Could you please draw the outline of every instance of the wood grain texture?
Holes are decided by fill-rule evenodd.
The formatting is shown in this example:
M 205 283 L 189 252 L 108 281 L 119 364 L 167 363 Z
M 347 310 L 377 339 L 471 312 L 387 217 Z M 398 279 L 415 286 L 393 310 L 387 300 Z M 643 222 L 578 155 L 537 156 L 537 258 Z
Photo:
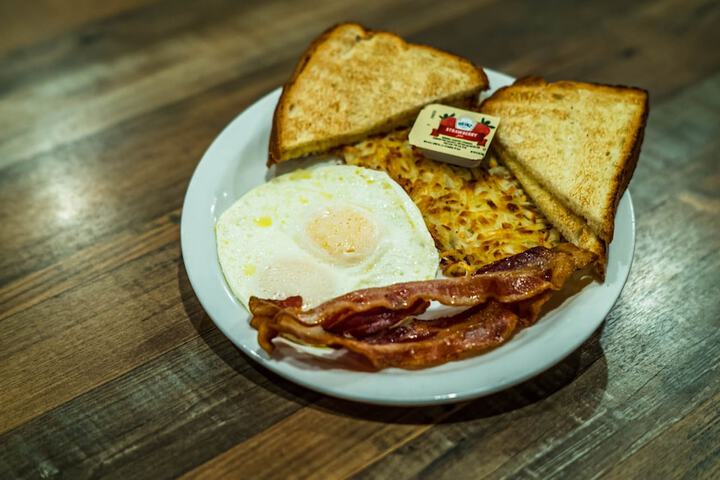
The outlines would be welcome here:
M 720 473 L 720 296 L 720 162 L 720 59 L 712 47 L 720 42 L 720 6 L 712 0 L 609 2 L 456 1 L 438 6 L 434 1 L 264 2 L 137 0 L 5 2 L 0 6 L 0 259 L 0 478 L 98 477 L 135 478 L 217 478 L 717 478 Z M 192 292 L 179 251 L 179 220 L 184 192 L 195 165 L 211 141 L 234 116 L 287 78 L 299 54 L 313 37 L 333 23 L 351 19 L 464 55 L 477 63 L 512 74 L 640 85 L 651 91 L 651 113 L 640 161 L 630 188 L 636 206 L 637 240 L 634 264 L 624 292 L 599 331 L 561 364 L 513 389 L 467 403 L 420 409 L 382 408 L 333 400 L 296 386 L 251 364 L 212 324 Z
M 0 2 L 0 18 L 6 19 L 3 23 L 3 34 L 0 38 L 0 53 L 9 53 L 21 47 L 32 45 L 43 39 L 48 39 L 88 22 L 119 14 L 148 3 L 154 0 L 108 0 L 99 5 L 93 0 L 75 0 L 71 9 L 65 0 L 37 0 L 32 2 Z

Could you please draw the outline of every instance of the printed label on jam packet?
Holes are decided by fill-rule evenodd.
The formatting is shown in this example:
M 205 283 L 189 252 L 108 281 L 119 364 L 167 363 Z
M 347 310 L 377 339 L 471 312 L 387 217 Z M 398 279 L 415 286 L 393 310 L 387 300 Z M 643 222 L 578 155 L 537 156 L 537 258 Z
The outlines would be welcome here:
M 410 144 L 420 149 L 428 157 L 433 159 L 467 167 L 474 167 L 480 164 L 486 153 L 499 124 L 500 118 L 476 112 L 468 111 L 454 107 L 437 104 L 433 104 L 425 107 L 419 114 L 409 135 Z

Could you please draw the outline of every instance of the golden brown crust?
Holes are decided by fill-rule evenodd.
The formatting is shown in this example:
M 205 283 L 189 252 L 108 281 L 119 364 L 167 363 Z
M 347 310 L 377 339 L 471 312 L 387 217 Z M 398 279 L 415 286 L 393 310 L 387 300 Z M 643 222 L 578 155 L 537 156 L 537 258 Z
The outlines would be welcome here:
M 517 80 L 513 85 L 501 88 L 481 105 L 480 110 L 498 114 L 509 104 L 521 105 L 528 102 L 543 101 L 542 96 L 535 97 L 536 88 L 542 92 L 545 86 L 553 90 L 545 90 L 545 95 L 551 95 L 560 99 L 565 96 L 563 90 L 579 90 L 597 92 L 599 99 L 611 94 L 636 107 L 625 128 L 626 136 L 622 148 L 616 156 L 616 168 L 610 176 L 604 177 L 604 185 L 599 186 L 603 192 L 602 197 L 605 210 L 600 219 L 593 221 L 574 208 L 570 200 L 552 192 L 551 186 L 544 184 L 527 169 L 525 181 L 530 177 L 532 185 L 526 185 L 522 178 L 518 177 L 532 198 L 533 191 L 542 193 L 542 202 L 534 198 L 538 206 L 563 234 L 577 245 L 589 248 L 599 254 L 598 273 L 602 276 L 608 244 L 612 241 L 614 230 L 614 220 L 618 204 L 636 168 L 648 115 L 648 95 L 646 91 L 635 87 L 567 81 L 561 81 L 550 83 L 538 76 L 529 76 Z M 502 159 L 506 160 L 509 153 L 503 151 L 501 138 L 496 138 L 493 147 Z M 581 223 L 586 224 L 584 228 L 577 228 Z M 520 136 L 526 133 L 520 130 Z M 517 163 L 524 165 L 523 160 Z
M 637 123 L 632 126 L 633 137 L 624 153 L 623 168 L 619 169 L 610 188 L 610 195 L 612 199 L 610 205 L 609 214 L 598 233 L 608 246 L 614 237 L 614 221 L 618 204 L 628 185 L 636 167 L 642 143 L 649 110 L 648 105 L 648 94 L 646 90 L 635 87 L 623 85 L 601 84 L 578 82 L 567 82 L 563 81 L 555 83 L 573 88 L 578 85 L 591 90 L 595 89 L 600 90 L 606 89 L 623 90 L 644 96 L 642 113 Z
M 619 202 L 628 186 L 637 165 L 642 144 L 649 111 L 649 96 L 648 91 L 632 87 L 618 87 L 621 88 L 629 88 L 643 93 L 644 97 L 644 101 L 642 114 L 635 129 L 635 134 L 628 150 L 624 164 L 624 168 L 619 171 L 615 178 L 611 192 L 613 198 L 611 214 L 603 227 L 603 231 L 608 232 L 605 239 L 607 244 L 611 242 L 614 235 L 614 220 Z
M 619 84 L 612 84 L 594 83 L 575 81 L 565 81 L 547 82 L 544 78 L 539 76 L 529 75 L 517 79 L 512 85 L 508 85 L 500 88 L 495 91 L 492 96 L 484 100 L 480 106 L 480 109 L 487 104 L 491 104 L 506 94 L 508 90 L 512 91 L 512 87 L 517 86 L 548 86 L 552 85 L 567 88 L 575 89 L 579 87 L 585 88 L 589 90 L 622 90 L 631 91 L 640 94 L 645 97 L 645 112 L 641 126 L 644 128 L 647 116 L 648 106 L 647 98 L 649 93 L 646 90 L 636 87 Z
M 288 93 L 292 88 L 300 74 L 307 64 L 310 58 L 321 44 L 325 42 L 332 34 L 335 30 L 346 24 L 340 23 L 327 29 L 310 44 L 301 57 L 290 78 L 284 86 L 280 97 L 274 111 L 270 137 L 269 142 L 269 155 L 267 163 L 268 167 L 280 161 L 280 146 L 279 142 L 282 116 L 282 110 Z
M 603 203 L 606 207 L 606 213 L 602 219 L 593 221 L 576 212 L 588 222 L 595 233 L 607 244 L 612 241 L 614 230 L 614 221 L 617 205 L 628 184 L 636 166 L 648 112 L 647 91 L 634 87 L 619 85 L 566 81 L 548 82 L 540 76 L 528 76 L 516 80 L 513 85 L 500 88 L 480 105 L 480 110 L 495 113 L 498 105 L 501 109 L 504 102 L 521 102 L 530 90 L 518 91 L 514 87 L 549 87 L 559 89 L 594 91 L 599 93 L 628 94 L 629 102 L 634 103 L 642 102 L 642 108 L 637 120 L 627 127 L 627 132 L 632 136 L 624 147 L 619 157 L 618 168 L 611 181 L 606 184 L 608 193 Z M 558 198 L 564 203 L 573 202 L 567 198 Z M 551 185 L 544 185 L 546 189 L 550 189 Z
M 596 255 L 594 267 L 599 280 L 604 281 L 607 259 L 607 244 L 591 231 L 584 219 L 578 216 L 543 187 L 498 144 L 493 144 L 492 151 L 511 172 L 520 183 L 525 192 L 544 216 L 562 235 L 564 239 L 579 247 Z
M 512 85 L 503 87 L 497 91 L 503 90 L 518 85 L 523 85 L 528 86 L 532 85 L 539 86 L 555 85 L 574 89 L 580 87 L 591 89 L 595 89 L 628 90 L 647 95 L 646 90 L 637 87 L 618 84 L 610 84 L 563 80 L 553 82 L 549 82 L 542 77 L 533 75 L 529 75 L 517 79 Z
M 356 23 L 342 23 L 329 28 L 313 41 L 303 54 L 291 77 L 285 85 L 274 112 L 269 145 L 268 166 L 291 158 L 283 158 L 282 148 L 283 124 L 286 120 L 284 110 L 289 95 L 311 58 L 324 43 L 340 28 L 357 28 L 364 40 L 377 35 L 385 35 L 404 44 L 427 50 L 438 56 L 445 56 L 454 60 L 460 60 L 466 63 L 477 76 L 478 87 L 466 92 L 452 101 L 461 104 L 465 103 L 470 97 L 477 97 L 480 91 L 486 90 L 489 86 L 488 78 L 482 68 L 460 57 L 426 45 L 410 44 L 399 36 L 390 32 L 372 31 Z M 398 125 L 394 122 L 389 122 L 386 128 L 377 129 L 367 132 L 367 135 L 381 133 L 394 129 L 407 123 L 403 120 L 402 125 Z M 319 153 L 328 149 L 322 148 L 313 153 Z M 359 141 L 363 138 L 353 139 L 353 141 Z M 333 148 L 339 145 L 332 145 Z

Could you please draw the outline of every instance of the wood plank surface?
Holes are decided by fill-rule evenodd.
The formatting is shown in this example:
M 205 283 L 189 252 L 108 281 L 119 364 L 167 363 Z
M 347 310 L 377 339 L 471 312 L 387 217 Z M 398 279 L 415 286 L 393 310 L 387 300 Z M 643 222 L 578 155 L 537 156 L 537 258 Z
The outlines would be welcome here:
M 0 461 L 0 478 L 101 477 L 130 478 L 626 478 L 717 478 L 720 474 L 720 167 L 720 57 L 713 46 L 720 44 L 720 5 L 712 0 L 609 2 L 456 1 L 443 3 L 405 0 L 332 2 L 139 0 L 8 2 L 0 3 Z M 307 43 L 328 26 L 349 19 L 466 56 L 477 63 L 517 76 L 529 74 L 641 86 L 651 93 L 651 112 L 639 165 L 630 186 L 636 210 L 637 246 L 628 284 L 601 328 L 574 353 L 554 368 L 512 389 L 469 402 L 429 408 L 387 408 L 338 401 L 294 385 L 253 364 L 216 329 L 192 292 L 179 250 L 179 222 L 184 192 L 200 156 L 226 124 L 259 97 L 284 82 Z

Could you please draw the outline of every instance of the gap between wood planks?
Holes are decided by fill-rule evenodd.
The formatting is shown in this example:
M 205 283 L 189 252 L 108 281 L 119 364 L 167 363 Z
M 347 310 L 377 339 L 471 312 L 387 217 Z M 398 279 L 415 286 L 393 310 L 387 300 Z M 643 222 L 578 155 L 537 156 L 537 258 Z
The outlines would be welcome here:
M 204 100 L 197 92 L 188 98 L 178 98 L 175 103 L 144 112 L 90 135 L 66 143 L 49 153 L 29 157 L 20 168 L 4 169 L 5 181 L 16 183 L 5 184 L 3 194 L 8 201 L 1 204 L 10 205 L 10 199 L 19 199 L 20 203 L 13 211 L 9 206 L 7 213 L 28 209 L 22 220 L 10 216 L 11 225 L 20 231 L 9 233 L 12 229 L 4 229 L 2 235 L 7 248 L 1 270 L 5 279 L 11 281 L 56 262 L 58 257 L 65 256 L 88 245 L 88 233 L 98 236 L 98 228 L 103 235 L 108 226 L 94 221 L 98 212 L 84 211 L 61 229 L 55 227 L 54 217 L 46 220 L 42 228 L 19 229 L 26 224 L 27 218 L 33 219 L 37 217 L 29 211 L 41 204 L 42 210 L 36 213 L 46 216 L 54 210 L 53 202 L 57 203 L 58 197 L 76 190 L 85 190 L 86 184 L 92 180 L 93 185 L 83 198 L 87 202 L 107 209 L 113 203 L 103 202 L 102 195 L 110 195 L 112 201 L 118 194 L 115 183 L 110 189 L 106 177 L 117 174 L 110 165 L 121 164 L 127 168 L 127 157 L 137 156 L 139 152 L 144 155 L 151 149 L 153 154 L 162 154 L 182 159 L 187 157 L 185 150 L 172 152 L 167 148 L 157 151 L 163 142 L 167 143 L 167 136 L 155 138 L 150 135 L 138 135 L 137 123 L 145 118 L 154 116 L 150 133 L 155 129 L 166 131 L 176 118 L 169 122 L 167 118 L 161 122 L 158 118 L 162 112 L 172 115 L 180 115 L 180 122 L 184 122 L 183 130 L 179 132 L 186 144 L 181 148 L 195 151 L 198 145 L 204 147 L 211 136 L 206 126 L 199 135 L 187 125 L 191 117 L 205 125 L 214 125 L 215 118 L 197 118 L 196 110 L 207 112 L 206 103 L 194 107 L 193 112 L 173 110 L 172 105 L 184 104 L 193 99 Z M 286 76 L 286 67 L 281 63 L 270 63 L 268 67 L 256 68 L 225 83 L 214 84 L 202 93 L 216 91 L 225 98 L 224 107 L 218 108 L 223 117 L 235 107 L 239 109 L 258 95 L 279 84 Z M 429 21 L 425 18 L 404 17 L 401 25 L 418 26 Z M 137 147 L 134 152 L 126 143 L 117 145 L 123 135 L 142 139 L 132 144 Z M 152 172 L 158 171 L 153 164 L 143 160 L 141 165 L 136 163 L 129 166 Z M 128 201 L 117 206 L 121 213 L 138 208 L 137 202 Z M 36 193 L 32 196 L 24 195 L 20 186 L 29 182 Z M 140 214 L 157 215 L 165 212 L 155 212 L 156 206 L 147 205 Z M 62 165 L 71 164 L 87 175 L 78 175 Z M 174 174 L 186 171 L 189 164 L 186 160 L 182 168 L 169 170 Z M 216 106 L 218 99 L 210 96 L 204 101 Z M 138 92 L 137 104 L 145 104 L 142 92 Z M 126 158 L 119 157 L 112 152 L 118 149 L 122 150 Z M 64 180 L 68 184 L 59 189 L 57 179 Z M 201 155 L 200 151 L 190 159 L 194 164 Z M 165 184 L 151 185 L 153 193 Z M 195 142 L 188 147 L 186 139 L 189 135 Z M 237 84 L 236 92 L 224 91 Z M 176 193 L 177 205 L 182 198 L 181 193 Z M 156 178 L 146 178 L 149 182 L 158 183 Z M 128 187 L 134 195 L 138 187 Z M 164 178 L 163 172 L 158 172 L 157 178 Z M 155 164 L 172 163 L 172 159 Z M 121 223 L 115 229 L 129 226 Z M 147 183 L 134 181 L 135 185 Z M 142 198 L 148 198 L 147 193 L 143 193 Z M 29 203 L 36 199 L 42 202 Z M 37 238 L 43 232 L 45 237 Z M 232 64 L 227 67 L 233 71 Z M 0 215 L 6 214 L 0 209 Z
M 0 287 L 0 322 L 5 319 L 63 293 L 93 280 L 102 274 L 107 273 L 124 264 L 130 262 L 162 247 L 179 241 L 179 224 L 170 220 L 173 216 L 179 218 L 182 209 L 177 209 L 152 222 L 148 228 L 138 235 L 124 231 L 101 243 L 92 245 L 73 254 L 59 262 L 32 273 L 16 281 Z
M 294 438 L 292 454 L 286 452 L 285 460 L 290 468 L 300 476 L 316 474 L 318 479 L 329 473 L 341 477 L 351 474 L 377 461 L 428 431 L 428 425 L 419 426 L 416 430 L 399 428 L 406 435 L 397 440 L 395 448 L 376 450 L 365 431 L 364 421 L 333 417 L 332 421 L 322 412 L 307 412 L 301 411 L 269 430 L 221 455 L 189 474 L 189 478 L 202 478 L 234 473 L 263 471 L 268 479 L 279 472 L 270 468 L 252 468 L 271 464 L 270 456 L 289 438 Z M 522 459 L 523 470 L 528 462 L 537 474 L 543 477 L 554 471 L 562 471 L 633 422 L 638 417 L 654 416 L 655 432 L 668 428 L 666 412 L 655 392 L 662 391 L 665 381 L 657 370 L 638 386 L 609 398 L 600 397 L 603 401 L 589 418 L 581 417 L 571 423 L 570 433 L 559 442 L 555 439 L 545 444 L 542 435 L 532 441 L 546 446 L 531 457 Z M 694 357 L 685 361 L 684 373 L 679 377 L 697 386 L 693 391 L 681 386 L 694 399 L 702 399 L 696 388 L 712 393 L 712 384 L 699 380 L 695 381 L 691 375 L 699 358 L 716 357 L 707 347 L 717 345 L 716 336 L 690 337 L 692 344 L 682 345 L 676 335 L 672 346 L 675 357 L 668 356 L 665 362 L 674 362 L 678 354 Z M 481 471 L 494 462 L 482 456 L 470 465 L 458 463 L 462 457 L 450 456 L 447 461 L 438 463 L 429 471 L 421 470 L 422 474 L 437 478 L 452 478 L 464 471 Z M 629 443 L 628 448 L 620 449 L 624 459 L 642 444 L 642 439 L 635 440 L 646 424 L 636 422 L 633 435 L 622 435 L 623 443 Z M 694 407 L 693 401 L 684 401 L 681 408 L 670 412 L 673 417 L 678 414 L 687 415 Z M 512 466 L 505 461 L 495 468 L 503 468 L 502 475 L 515 477 L 521 474 L 520 470 L 507 471 Z M 606 468 L 618 459 L 611 456 L 599 465 L 599 469 Z M 539 407 L 532 409 L 536 415 L 555 416 L 558 411 L 541 412 Z M 626 335 L 618 341 L 632 344 L 636 335 Z M 320 435 L 321 446 L 303 441 Z M 559 408 L 568 404 L 562 398 L 551 402 Z M 516 422 L 513 428 L 534 431 L 531 425 L 523 427 Z M 486 443 L 483 435 L 475 440 L 477 448 Z M 622 416 L 614 413 L 622 405 L 626 413 Z M 676 394 L 676 390 L 664 394 L 665 399 Z M 379 432 L 371 431 L 383 436 L 383 426 L 378 424 Z M 401 455 L 403 465 L 407 466 L 408 457 Z M 596 376 L 595 367 L 590 367 L 591 371 L 587 375 Z M 711 370 L 702 370 L 702 374 L 711 376 Z M 459 409 L 450 413 L 449 418 L 460 413 Z M 638 363 L 636 368 L 645 369 L 644 363 Z M 464 436 L 473 431 L 466 426 Z M 667 336 L 662 335 L 654 340 L 661 341 Z M 676 324 L 674 328 L 682 330 L 682 325 Z M 574 395 L 569 389 L 563 395 Z M 633 377 L 623 381 L 633 383 Z M 589 383 L 576 378 L 575 382 Z M 596 394 L 604 395 L 604 388 Z M 649 408 L 643 413 L 643 405 Z M 358 423 L 363 424 L 357 432 Z M 655 363 L 654 356 L 649 362 Z
M 109 269 L 123 267 L 149 254 L 166 245 L 168 241 L 177 236 L 176 227 L 161 226 L 160 237 L 150 245 L 142 243 L 148 240 L 148 237 L 140 237 L 137 241 L 136 250 L 129 255 L 125 252 L 120 252 L 121 257 L 113 256 L 115 244 L 110 246 L 110 256 L 107 261 L 101 263 L 86 271 L 82 269 L 78 262 L 82 262 L 84 259 L 93 258 L 96 254 L 104 252 L 105 246 L 97 248 L 91 247 L 88 251 L 79 254 L 75 257 L 70 259 L 70 265 L 71 275 L 81 272 L 85 275 L 79 282 L 72 280 L 62 280 L 63 276 L 63 268 L 58 268 L 51 267 L 42 271 L 37 275 L 32 275 L 30 279 L 21 280 L 11 286 L 3 292 L 6 299 L 16 297 L 19 289 L 21 292 L 29 286 L 33 287 L 39 298 L 26 298 L 11 307 L 6 313 L 4 321 L 6 327 L 8 326 L 6 322 L 16 317 L 20 319 L 17 315 L 26 312 L 28 308 L 44 305 L 49 301 L 58 298 L 64 294 L 75 294 L 72 290 L 72 286 L 86 285 L 88 282 L 108 273 Z M 72 374 L 71 370 L 66 370 L 62 385 L 51 386 L 46 384 L 47 381 L 54 382 L 51 377 L 45 377 L 45 380 L 34 378 L 42 384 L 41 390 L 47 393 L 41 398 L 36 396 L 31 399 L 16 397 L 16 401 L 23 400 L 21 405 L 17 403 L 16 407 L 21 409 L 22 415 L 10 415 L 10 409 L 6 410 L 5 421 L 1 428 L 7 429 L 20 424 L 32 416 L 38 414 L 41 410 L 52 406 L 46 402 L 66 401 L 82 393 L 83 389 L 77 390 L 75 383 L 81 379 L 79 377 L 72 381 L 66 377 Z M 28 320 L 32 321 L 37 316 L 29 317 L 26 314 L 23 323 L 26 330 L 18 329 L 10 329 L 13 331 L 26 335 L 31 333 L 35 336 L 40 335 L 40 342 L 25 350 L 22 356 L 26 357 L 31 354 L 40 352 L 34 352 L 45 344 L 46 355 L 39 357 L 48 360 L 53 359 L 51 368 L 58 368 L 63 365 L 70 367 L 66 362 L 72 360 L 72 357 L 67 358 L 63 355 L 54 359 L 52 357 L 56 355 L 62 355 L 63 349 L 71 348 L 77 343 L 77 339 L 67 344 L 68 335 L 79 334 L 85 337 L 88 333 L 87 324 L 83 325 L 81 329 L 73 328 L 63 328 L 63 332 L 56 341 L 49 337 L 47 325 L 37 325 L 37 329 L 29 329 Z M 14 363 L 6 363 L 3 367 L 10 370 L 6 372 L 9 376 L 11 386 L 23 375 L 25 371 L 22 366 Z M 52 288 L 41 291 L 37 282 L 47 281 L 45 280 L 60 280 L 61 283 Z M 137 364 L 135 363 L 148 360 L 142 356 L 134 358 L 124 369 L 131 369 Z M 105 377 L 101 372 L 97 372 L 101 376 L 97 379 L 101 384 L 114 376 Z M 23 343 L 14 343 L 12 350 L 17 353 L 19 348 Z M 158 355 L 163 353 L 172 346 L 160 349 L 153 354 Z M 89 347 L 93 345 L 92 343 L 86 343 L 82 347 L 86 354 Z M 46 353 L 51 353 L 46 349 L 52 346 L 54 354 L 48 358 Z M 312 13 L 316 17 L 322 17 L 322 12 L 316 11 Z M 12 355 L 11 349 L 5 349 L 3 353 L 6 355 Z M 117 245 L 120 249 L 122 246 L 122 242 L 126 239 L 120 238 Z M 58 395 L 49 395 L 47 391 L 48 387 Z M 94 321 L 99 329 L 103 325 L 96 320 Z M 54 321 L 50 325 L 59 327 L 58 321 Z M 457 10 L 451 10 L 447 11 L 451 14 L 455 14 L 459 11 Z M 184 338 L 181 330 L 176 334 L 181 336 L 177 338 Z M 127 323 L 125 325 L 125 332 L 129 331 Z M 79 319 L 73 319 L 73 323 L 77 324 Z M 23 387 L 27 388 L 30 386 L 24 383 Z M 15 392 L 21 394 L 26 394 L 29 392 Z M 155 232 L 151 232 L 149 236 L 152 237 Z M 115 375 L 122 372 L 114 372 L 113 375 Z M 40 311 L 33 311 L 36 313 L 43 313 Z M 85 387 L 93 388 L 89 384 Z M 303 12 L 304 16 L 308 12 Z M 158 105 L 153 105 L 154 109 Z M 119 346 L 115 344 L 115 349 Z M 58 361 L 62 357 L 63 361 Z M 62 394 L 58 389 L 62 389 Z M 71 139 L 72 142 L 77 139 Z M 87 379 L 84 375 L 82 378 Z M 11 391 L 15 390 L 14 386 Z M 114 368 L 121 366 L 117 365 Z
M 262 459 L 264 458 L 266 464 L 270 459 L 261 456 L 259 451 L 260 445 L 274 445 L 274 442 L 282 441 L 282 436 L 279 432 L 284 431 L 288 436 L 297 429 L 302 430 L 302 425 L 309 423 L 298 415 L 297 420 L 293 421 L 294 416 L 282 422 L 282 425 L 278 427 L 277 433 L 274 429 L 260 434 L 257 439 L 252 439 L 246 443 L 244 443 L 220 456 L 206 465 L 201 466 L 196 470 L 188 474 L 189 477 L 197 477 L 202 478 L 206 475 L 210 476 L 232 472 L 238 472 L 240 468 L 253 464 L 252 462 L 258 462 L 263 465 Z M 676 100 L 682 105 L 680 108 L 688 109 L 687 97 L 690 96 L 694 98 L 696 102 L 701 102 L 706 95 L 703 94 L 703 89 L 714 89 L 716 83 L 720 83 L 717 75 L 715 78 L 703 83 L 699 90 L 688 94 L 683 98 Z M 332 472 L 344 474 L 342 470 L 338 471 L 339 466 L 333 461 L 324 457 L 320 457 L 318 463 L 313 463 L 312 467 L 318 469 L 320 476 L 324 473 L 331 471 L 323 469 L 333 467 Z M 698 248 L 702 245 L 708 245 L 707 241 L 713 238 L 707 230 L 705 236 L 694 239 Z M 631 393 L 627 399 L 640 392 L 657 377 L 659 372 L 656 372 L 653 376 L 642 385 L 635 390 L 635 394 Z M 713 129 L 718 127 L 713 127 L 711 123 L 709 129 L 705 123 L 704 136 L 705 140 L 714 138 Z M 381 452 L 375 452 L 371 453 L 365 452 L 371 458 L 378 459 L 384 456 Z M 556 465 L 560 471 L 561 470 L 571 464 L 574 460 L 570 459 L 566 459 L 564 464 Z M 701 218 L 705 217 L 705 211 L 699 210 L 692 216 Z M 310 425 L 323 424 L 322 419 L 314 417 Z M 700 344 L 696 341 L 694 346 L 683 347 L 683 350 L 692 349 L 697 350 Z M 657 211 L 656 216 L 663 217 L 667 215 L 668 211 Z M 686 159 L 681 156 L 676 156 L 675 160 L 683 163 Z M 697 122 L 705 122 L 702 114 L 694 120 Z M 674 244 L 671 240 L 662 244 L 668 247 Z M 708 337 L 704 337 L 701 342 L 703 343 L 708 342 L 712 345 L 712 341 L 708 341 Z M 651 228 L 644 222 L 640 222 L 640 227 Z M 687 216 L 687 213 L 676 210 L 675 213 Z M 668 428 L 668 426 L 663 424 L 659 424 L 659 429 Z M 398 446 L 399 447 L 412 439 L 400 442 L 399 441 Z M 684 403 L 686 409 L 690 409 L 691 403 Z M 679 175 L 683 174 L 681 169 L 674 170 Z M 656 115 L 661 115 L 668 113 L 661 110 Z M 685 115 L 695 115 L 699 112 L 689 112 Z M 674 195 L 673 191 L 666 191 L 666 195 Z M 600 424 L 603 429 L 602 425 L 608 425 L 604 419 Z M 617 425 L 608 431 L 614 431 L 619 428 Z M 625 451 L 629 456 L 633 450 L 630 449 Z M 687 178 L 687 183 L 695 181 L 691 178 Z M 420 436 L 428 429 L 423 427 Z M 678 107 L 672 105 L 668 108 L 671 110 Z M 685 148 L 693 148 L 692 144 L 686 145 Z M 691 371 L 694 365 L 690 365 L 687 369 Z M 325 466 L 325 461 L 331 462 L 329 466 Z M 268 471 L 268 475 L 272 477 L 273 471 Z M 706 266 L 710 269 L 715 268 L 711 265 Z M 355 470 L 352 470 L 344 473 L 350 474 Z M 658 136 L 662 138 L 662 134 L 658 131 Z M 413 439 L 418 435 L 413 432 Z M 678 346 L 676 342 L 672 347 L 674 348 Z M 540 453 L 538 456 L 539 459 L 544 454 Z M 590 447 L 583 452 L 591 451 Z M 310 473 L 309 471 L 301 470 L 301 472 Z M 685 152 L 674 152 L 677 154 L 681 154 Z M 681 328 L 681 327 L 675 324 L 675 328 Z M 579 452 L 574 452 L 573 455 L 577 455 Z M 688 222 L 693 220 L 685 218 Z M 516 470 L 514 474 L 521 473 Z M 578 438 L 583 436 L 578 433 Z M 695 128 L 694 133 L 699 132 Z M 675 221 L 671 219 L 667 220 L 671 222 Z M 329 432 L 330 436 L 335 432 Z M 699 153 L 703 155 L 702 149 Z M 341 447 L 341 451 L 346 450 Z M 691 164 L 690 169 L 694 168 Z M 655 262 L 654 266 L 659 265 Z M 549 473 L 546 469 L 545 474 Z M 311 426 L 310 429 L 316 428 Z M 688 128 L 692 129 L 692 125 Z M 629 337 L 627 341 L 631 341 Z M 582 455 L 582 451 L 578 454 Z M 341 459 L 346 458 L 341 456 Z M 606 463 L 605 468 L 608 468 Z M 313 462 L 315 459 L 313 455 Z M 294 467 L 301 468 L 294 465 Z M 684 119 L 690 121 L 690 119 Z M 657 141 L 661 141 L 659 138 Z M 651 161 L 649 159 L 645 161 Z M 600 418 L 599 416 L 594 418 Z M 575 459 L 578 457 L 572 457 Z M 257 472 L 259 470 L 253 470 Z M 706 351 L 706 349 L 701 350 Z
M 87 82 L 87 76 L 109 77 L 119 74 L 120 78 L 114 78 L 110 90 L 99 93 L 92 88 L 68 97 L 51 97 L 37 107 L 41 112 L 28 111 L 27 98 L 37 96 L 34 90 L 45 86 L 17 90 L 4 97 L 0 107 L 0 118 L 12 118 L 4 133 L 5 139 L 0 144 L 0 168 L 54 149 L 107 129 L 121 122 L 195 94 L 261 67 L 282 64 L 296 58 L 309 36 L 320 33 L 319 25 L 329 25 L 338 17 L 363 7 L 363 16 L 372 17 L 387 7 L 384 3 L 355 0 L 350 4 L 329 1 L 318 3 L 311 10 L 298 3 L 281 4 L 267 3 L 261 8 L 245 10 L 242 15 L 226 18 L 220 26 L 215 26 L 206 34 L 211 40 L 192 31 L 179 38 L 175 37 L 122 57 L 109 66 L 102 65 L 107 71 L 95 72 L 97 65 L 66 74 L 64 79 L 50 78 L 49 82 L 58 83 L 71 91 Z M 458 16 L 479 6 L 471 2 L 453 2 L 442 9 L 431 19 L 421 16 L 398 22 L 406 28 L 416 29 L 434 22 Z M 146 75 L 140 75 L 148 57 L 166 67 Z M 399 7 L 413 2 L 397 2 Z M 236 31 L 244 31 L 245 35 L 237 36 Z
M 589 39 L 585 38 L 585 40 L 581 39 L 575 42 L 573 42 L 573 45 L 579 44 L 581 45 L 585 45 L 587 46 L 589 40 L 590 44 L 591 44 L 597 40 L 595 38 L 591 36 Z M 571 56 L 574 58 L 581 58 L 575 53 Z M 610 55 L 611 51 L 610 49 L 609 51 L 604 54 Z M 657 97 L 653 97 L 653 101 L 657 101 Z M 607 45 L 607 42 L 603 42 L 602 41 L 603 45 Z M 614 64 L 615 63 L 611 62 L 609 64 L 610 66 Z M 537 59 L 537 61 L 541 61 L 543 59 Z M 605 62 L 602 64 L 607 66 Z M 547 49 L 543 49 L 544 52 Z M 84 137 L 82 138 L 86 138 L 88 137 Z M 34 157 L 32 158 L 36 158 L 38 157 Z M 79 141 L 78 139 L 76 142 Z M 100 133 L 99 131 L 98 134 Z

